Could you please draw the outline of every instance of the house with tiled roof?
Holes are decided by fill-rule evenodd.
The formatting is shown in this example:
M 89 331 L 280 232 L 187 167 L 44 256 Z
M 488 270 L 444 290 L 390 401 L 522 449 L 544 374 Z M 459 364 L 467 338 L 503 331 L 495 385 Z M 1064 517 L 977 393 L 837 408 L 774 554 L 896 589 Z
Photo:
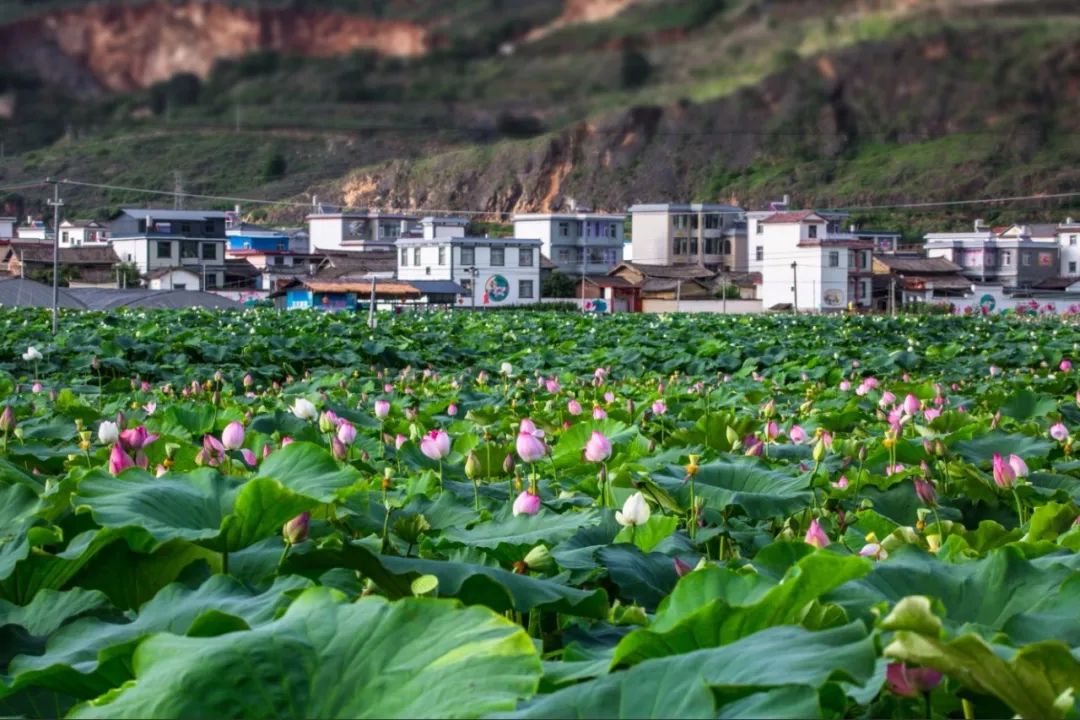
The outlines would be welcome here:
M 805 311 L 825 312 L 842 310 L 850 306 L 870 307 L 873 294 L 871 258 L 876 242 L 860 236 L 844 226 L 849 214 L 840 211 L 772 209 L 747 213 L 748 243 L 750 250 L 749 271 L 761 274 L 760 297 L 764 309 L 785 307 Z

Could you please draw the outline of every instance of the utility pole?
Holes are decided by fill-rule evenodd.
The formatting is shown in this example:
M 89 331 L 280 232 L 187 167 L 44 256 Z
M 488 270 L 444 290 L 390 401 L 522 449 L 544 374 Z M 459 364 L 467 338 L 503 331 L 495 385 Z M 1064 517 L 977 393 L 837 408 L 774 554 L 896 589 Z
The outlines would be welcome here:
M 581 284 L 581 311 L 585 313 L 585 297 L 586 279 L 587 263 L 588 259 L 587 248 L 583 246 L 582 251 L 582 261 Z
M 179 210 L 183 209 L 183 191 L 182 172 L 179 170 L 174 170 L 174 210 Z
M 896 311 L 895 300 L 896 284 L 896 280 L 895 276 L 890 276 L 890 286 L 889 301 L 890 315 L 895 317 Z
M 376 279 L 374 274 L 371 279 L 371 284 L 369 308 L 368 323 L 369 328 L 374 329 L 376 326 L 375 314 L 376 292 Z
M 58 332 L 58 299 L 59 277 L 59 226 L 60 208 L 63 203 L 59 196 L 60 181 L 54 178 L 48 178 L 45 182 L 54 184 L 54 198 L 47 203 L 54 208 L 53 235 L 53 275 L 52 298 L 52 331 L 54 335 Z
M 722 278 L 722 313 L 725 314 L 727 313 L 727 275 L 725 274 Z
M 681 294 L 681 289 L 682 279 L 677 280 L 676 299 L 676 305 L 675 309 L 676 313 L 680 312 Z
M 790 264 L 793 271 L 793 311 L 795 315 L 798 315 L 798 305 L 797 282 L 797 262 L 795 260 Z

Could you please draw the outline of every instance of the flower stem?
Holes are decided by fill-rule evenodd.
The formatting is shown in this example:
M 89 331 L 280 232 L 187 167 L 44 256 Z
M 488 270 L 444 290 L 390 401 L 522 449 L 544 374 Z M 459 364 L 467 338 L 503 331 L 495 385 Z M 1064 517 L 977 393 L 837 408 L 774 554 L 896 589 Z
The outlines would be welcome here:
M 291 545 L 286 542 L 278 563 L 276 573 L 280 575 L 287 558 Z

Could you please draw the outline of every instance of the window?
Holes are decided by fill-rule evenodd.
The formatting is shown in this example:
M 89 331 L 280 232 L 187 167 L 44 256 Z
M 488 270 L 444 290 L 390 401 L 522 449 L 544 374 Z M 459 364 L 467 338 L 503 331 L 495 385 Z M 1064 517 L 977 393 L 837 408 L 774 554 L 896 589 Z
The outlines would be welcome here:
M 505 249 L 492 247 L 490 251 L 490 266 L 505 266 Z M 567 262 L 569 257 L 566 248 L 560 248 L 560 260 L 565 252 L 568 258 L 562 261 Z
M 380 223 L 379 228 L 379 233 L 381 238 L 395 238 L 399 236 L 401 230 L 400 223 L 392 222 Z
M 1071 246 L 1076 246 L 1077 244 L 1078 236 L 1074 234 L 1075 235 L 1070 235 L 1069 240 L 1070 247 Z
M 217 273 L 208 273 L 205 277 L 206 288 L 216 288 L 218 285 L 218 278 Z
M 603 251 L 603 262 L 607 265 L 614 265 L 618 263 L 618 250 L 614 248 L 605 248 Z
M 421 264 L 421 249 L 418 247 L 413 248 L 413 265 L 418 266 Z
M 571 252 L 569 248 L 558 248 L 557 259 L 559 263 L 571 263 Z M 494 266 L 495 252 L 493 248 L 492 253 L 492 263 Z
M 285 258 L 280 256 L 275 256 L 273 259 L 273 263 L 274 265 L 278 265 L 280 266 L 285 264 Z
M 559 222 L 558 229 L 560 237 L 565 237 L 569 236 L 569 222 Z
M 1068 272 L 1071 274 L 1077 274 L 1077 261 L 1070 261 L 1068 264 Z
M 460 257 L 462 265 L 468 266 L 475 265 L 475 248 L 471 247 L 462 247 L 460 251 Z
M 818 226 L 815 224 L 811 224 L 808 229 L 808 234 L 809 238 L 818 238 Z
M 519 280 L 519 290 L 518 294 L 521 299 L 533 299 L 533 280 Z
M 603 262 L 603 254 L 599 248 L 590 248 L 588 254 L 588 262 L 591 263 L 598 264 Z
M 730 255 L 732 252 L 732 245 L 730 240 L 724 239 L 722 245 L 722 254 L 726 255 Z
M 191 231 L 191 227 L 190 223 L 180 223 L 180 233 L 186 235 L 190 235 Z
M 438 249 L 438 265 L 443 267 L 446 263 L 446 250 L 445 246 L 440 246 Z
M 763 246 L 758 245 L 755 249 L 755 261 L 763 261 L 764 257 L 764 250 Z
M 710 214 L 705 216 L 705 229 L 718 229 L 720 226 L 720 216 L 715 214 Z
M 158 241 L 156 244 L 156 257 L 159 259 L 171 259 L 172 255 L 172 243 L 165 241 Z
M 696 237 L 694 237 L 689 239 L 689 253 L 692 255 L 697 255 L 698 251 L 698 241 Z
M 217 243 L 202 243 L 202 258 L 205 260 L 217 260 Z
M 204 235 L 209 237 L 216 236 L 215 228 L 215 224 L 213 220 L 207 220 L 204 225 Z
M 1023 266 L 1027 267 L 1031 265 L 1031 253 L 1021 253 L 1021 261 Z
M 1011 251 L 1003 250 L 1000 254 L 1001 265 L 1004 267 L 1011 266 L 1012 262 Z
M 828 254 L 828 267 L 840 267 L 840 255 L 838 251 L 830 251 Z
M 69 241 L 69 235 L 68 231 L 63 231 L 61 235 L 61 239 L 62 243 L 67 244 Z
M 531 267 L 533 264 L 533 252 L 531 248 L 521 248 L 519 251 L 519 266 L 524 267 Z
M 408 251 L 405 247 L 400 250 L 400 266 L 408 266 Z
M 760 220 L 756 224 L 756 234 L 761 235 L 764 231 L 764 227 Z
M 180 244 L 180 257 L 183 259 L 198 258 L 198 243 L 193 241 L 182 241 Z

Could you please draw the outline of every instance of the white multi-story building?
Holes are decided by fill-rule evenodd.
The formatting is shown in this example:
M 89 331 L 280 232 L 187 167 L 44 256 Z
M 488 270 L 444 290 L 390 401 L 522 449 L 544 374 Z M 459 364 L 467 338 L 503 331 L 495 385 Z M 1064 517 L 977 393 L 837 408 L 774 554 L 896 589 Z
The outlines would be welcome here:
M 121 262 L 134 264 L 143 276 L 148 276 L 156 271 L 183 267 L 199 276 L 202 290 L 221 288 L 224 284 L 226 240 L 225 229 L 226 213 L 218 211 L 125 208 L 110 223 L 109 229 L 112 247 Z
M 540 239 L 458 237 L 400 238 L 395 244 L 398 252 L 397 278 L 404 281 L 451 280 L 466 290 L 466 294 L 459 299 L 459 305 L 467 307 L 493 307 L 536 303 L 540 297 Z
M 314 252 L 342 250 L 364 251 L 373 250 L 393 250 L 395 241 L 402 237 L 421 234 L 421 223 L 408 215 L 385 213 L 372 210 L 368 212 L 313 213 L 306 217 L 309 227 L 310 245 Z
M 602 214 L 583 212 L 516 214 L 513 218 L 515 238 L 533 238 L 541 240 L 541 252 L 550 259 L 559 271 L 570 275 L 593 274 L 604 274 L 623 261 L 625 214 Z
M 742 272 L 747 271 L 746 234 L 741 227 L 746 215 L 741 208 L 726 205 L 693 203 L 689 204 L 637 204 L 629 208 L 632 220 L 632 254 L 634 262 L 655 265 L 697 264 L 725 271 Z
M 750 265 L 751 272 L 761 272 L 761 297 L 764 308 L 789 305 L 805 311 L 839 311 L 851 304 L 869 306 L 872 298 L 872 243 L 859 239 L 848 232 L 839 231 L 835 214 L 805 210 L 795 211 L 769 212 L 765 218 L 750 216 L 748 224 L 754 253 Z
M 109 245 L 109 233 L 107 224 L 92 220 L 65 220 L 60 223 L 60 235 L 59 246 L 64 247 L 105 246 Z
M 984 225 L 981 220 L 975 220 L 972 231 L 932 233 L 925 234 L 925 246 L 928 257 L 943 257 L 960 266 L 965 276 L 980 282 L 999 283 L 1006 287 L 1015 288 L 1030 287 L 1058 275 L 1059 271 L 1067 274 L 1068 263 L 1059 259 L 1061 249 L 1056 228 L 1048 231 L 1048 226 L 1035 226 L 1034 232 L 1031 226 L 1019 225 L 995 230 Z
M 1060 250 L 1060 257 L 1061 275 L 1068 277 L 1080 277 L 1080 223 L 1069 217 L 1061 224 L 1057 226 L 1055 237 Z

